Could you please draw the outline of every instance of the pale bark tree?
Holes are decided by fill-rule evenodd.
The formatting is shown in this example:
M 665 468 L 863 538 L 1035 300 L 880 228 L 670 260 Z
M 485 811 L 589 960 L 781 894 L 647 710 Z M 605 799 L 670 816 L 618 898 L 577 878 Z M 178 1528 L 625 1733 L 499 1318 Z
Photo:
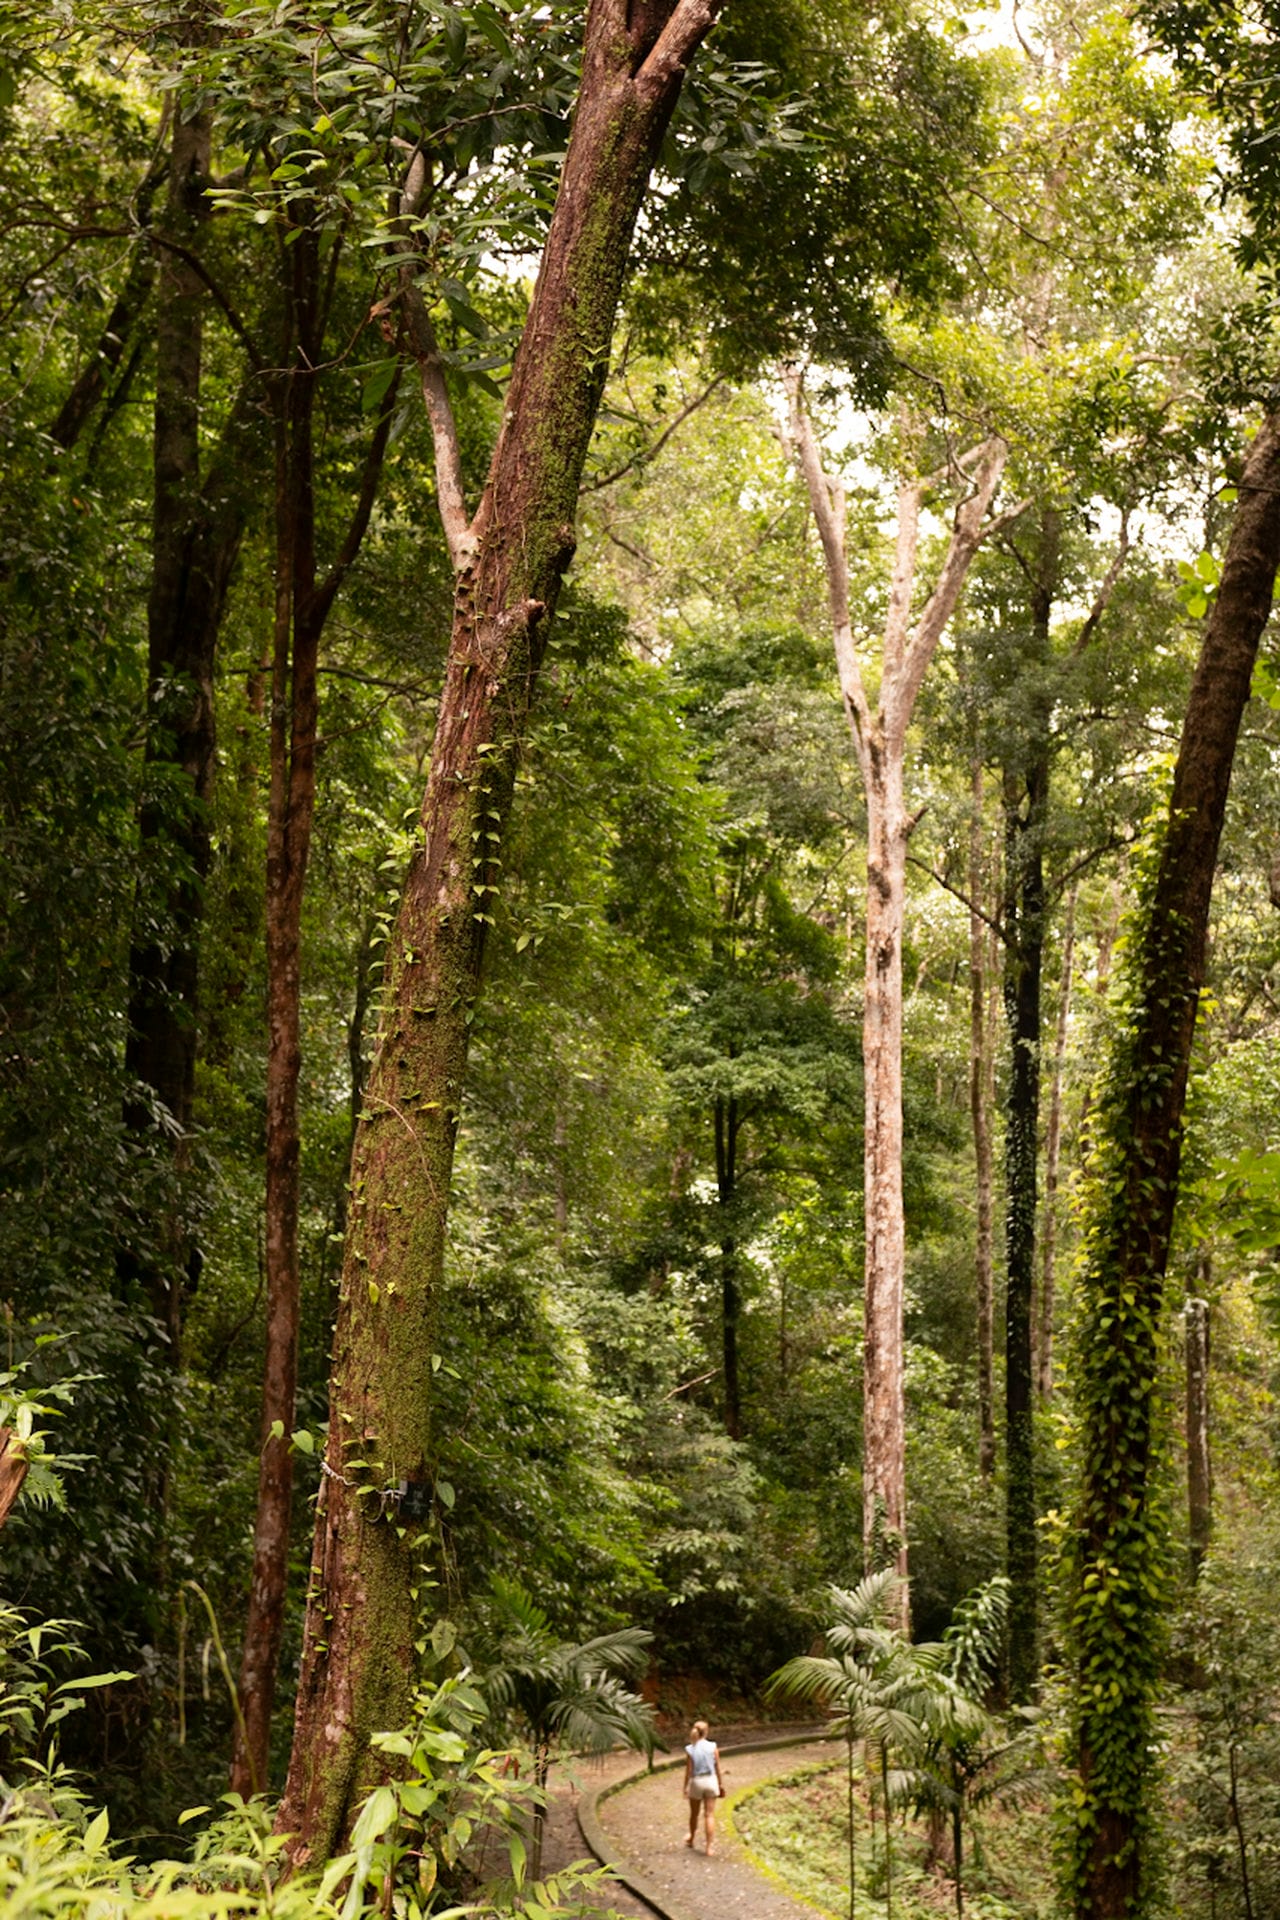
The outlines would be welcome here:
M 906 1574 L 905 1417 L 903 1382 L 903 1307 L 905 1248 L 902 1173 L 902 957 L 907 849 L 914 822 L 905 800 L 906 733 L 928 668 L 981 543 L 1022 511 L 1025 503 L 991 513 L 1009 453 L 1004 439 L 993 435 L 971 449 L 956 464 L 964 485 L 936 582 L 913 620 L 921 516 L 929 481 L 905 476 L 898 487 L 896 536 L 888 609 L 881 643 L 879 689 L 874 706 L 867 693 L 850 611 L 850 576 L 845 544 L 845 493 L 839 477 L 827 471 L 805 399 L 802 370 L 785 367 L 786 433 L 806 489 L 823 550 L 838 679 L 867 805 L 866 951 L 863 1026 L 865 1105 L 864 1178 L 865 1222 L 863 1529 L 867 1556 L 889 1557 Z
M 329 1854 L 348 1826 L 361 1793 L 393 1763 L 369 1745 L 372 1733 L 405 1723 L 410 1711 L 419 1623 L 422 1544 L 433 1502 L 429 1452 L 431 1359 L 454 1148 L 491 903 L 500 883 L 502 838 L 547 626 L 572 552 L 579 486 L 608 364 L 612 331 L 634 225 L 689 62 L 716 17 L 716 0 L 593 0 L 587 15 L 580 91 L 560 187 L 486 482 L 475 514 L 468 519 L 449 396 L 420 307 L 415 339 L 436 443 L 439 503 L 457 574 L 454 620 L 419 837 L 389 949 L 379 1036 L 358 1131 L 330 1389 L 330 1430 L 318 1507 L 292 1758 L 280 1819 L 296 1862 Z
M 1212 1473 L 1209 1414 L 1210 1307 L 1206 1298 L 1192 1295 L 1186 1301 L 1184 1318 L 1185 1340 L 1185 1405 L 1189 1539 L 1189 1569 L 1193 1582 L 1198 1576 L 1212 1539 Z M 1203 1260 L 1198 1277 L 1203 1286 L 1209 1279 L 1208 1257 Z
M 1043 1402 L 1051 1397 L 1054 1385 L 1055 1267 L 1057 1247 L 1058 1195 L 1061 1149 L 1063 1080 L 1072 995 L 1077 889 L 1073 885 L 1068 893 L 1063 935 L 1062 967 L 1051 1072 L 1045 1150 L 1045 1186 L 1040 1253 L 1041 1280 L 1036 1333 L 1035 1363 L 1038 1395 Z

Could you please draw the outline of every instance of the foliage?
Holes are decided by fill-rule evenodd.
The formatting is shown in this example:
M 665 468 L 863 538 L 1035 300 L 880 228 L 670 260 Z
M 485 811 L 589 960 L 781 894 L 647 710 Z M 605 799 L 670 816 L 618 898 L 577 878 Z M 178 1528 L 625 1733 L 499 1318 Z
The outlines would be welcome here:
M 1174 1062 L 1162 1060 L 1140 1087 L 1135 1078 L 1152 1023 L 1166 1010 L 1153 1004 L 1150 983 L 1162 963 L 1147 936 L 1163 837 L 1156 824 L 1134 865 L 1123 971 L 1110 1000 L 1110 1049 L 1097 1087 L 1072 1349 L 1081 1492 L 1075 1527 L 1066 1546 L 1067 1642 L 1076 1682 L 1072 1700 L 1072 1739 L 1088 1741 L 1092 1764 L 1088 1785 L 1076 1778 L 1063 1806 L 1064 1831 L 1073 1885 L 1080 1887 L 1105 1809 L 1116 1818 L 1123 1836 L 1120 1863 L 1148 1863 L 1155 1821 L 1155 1702 L 1161 1678 L 1171 1580 L 1166 1504 L 1153 1428 L 1168 1416 L 1159 1391 L 1164 1330 L 1164 1278 L 1140 1287 L 1120 1267 L 1118 1251 L 1130 1215 L 1134 1110 L 1155 1099 Z M 1138 1897 L 1149 1902 L 1155 1893 L 1148 1881 Z
M 651 1753 L 655 1737 L 651 1710 L 623 1682 L 638 1677 L 646 1664 L 650 1635 L 638 1628 L 621 1628 L 575 1645 L 556 1640 L 545 1613 L 516 1584 L 498 1581 L 494 1586 L 491 1618 L 494 1656 L 485 1669 L 484 1686 L 493 1710 L 513 1712 L 526 1727 L 535 1754 L 535 1785 L 544 1789 L 552 1743 L 590 1753 L 607 1751 L 621 1740 Z
M 734 1800 L 729 1813 L 734 1833 L 749 1851 L 752 1862 L 789 1895 L 826 1914 L 841 1912 L 847 1871 L 844 1780 L 830 1765 L 785 1774 Z M 977 1829 L 977 1843 L 967 1871 L 965 1907 L 969 1920 L 1048 1920 L 1057 1913 L 1049 1866 L 1049 1816 L 1043 1804 L 1014 1804 L 984 1808 Z M 917 1822 L 900 1814 L 893 1841 L 892 1912 L 900 1920 L 932 1920 L 947 1902 L 928 1825 Z M 890 1911 L 882 1843 L 865 1856 L 857 1920 L 884 1920 Z M 859 1802 L 869 1817 L 871 1810 L 859 1788 Z
M 112 1847 L 106 1810 L 90 1816 L 84 1794 L 54 1756 L 51 1731 L 82 1703 L 86 1689 L 111 1686 L 128 1675 L 102 1674 L 54 1682 L 57 1662 L 80 1660 L 80 1649 L 65 1622 L 26 1623 L 13 1609 L 0 1610 L 0 1780 L 5 1796 L 0 1825 L 0 1912 L 6 1920 L 87 1911 L 109 1920 L 303 1920 L 358 1920 L 394 1909 L 412 1920 L 477 1913 L 561 1920 L 597 1910 L 598 1869 L 579 1863 L 544 1881 L 528 1869 L 523 1833 L 530 1806 L 540 1809 L 543 1795 L 511 1778 L 508 1754 L 478 1746 L 475 1734 L 490 1711 L 465 1671 L 422 1687 L 411 1728 L 377 1736 L 377 1744 L 398 1766 L 394 1783 L 374 1789 L 359 1811 L 349 1851 L 314 1872 L 282 1872 L 286 1836 L 274 1832 L 270 1805 L 224 1794 L 224 1811 L 200 1828 L 189 1861 L 162 1860 L 145 1867 Z M 494 1837 L 507 1857 L 507 1874 L 486 1881 L 484 1869 Z M 211 1812 L 200 1806 L 183 1815 L 184 1824 Z M 452 1637 L 438 1628 L 434 1638 L 443 1649 Z

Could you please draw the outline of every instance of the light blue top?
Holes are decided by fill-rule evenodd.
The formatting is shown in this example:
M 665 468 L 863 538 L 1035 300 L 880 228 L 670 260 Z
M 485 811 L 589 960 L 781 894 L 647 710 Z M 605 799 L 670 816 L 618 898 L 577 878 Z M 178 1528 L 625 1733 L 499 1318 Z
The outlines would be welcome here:
M 685 1750 L 692 1763 L 692 1771 L 695 1776 L 715 1775 L 717 1749 L 715 1743 L 703 1738 L 686 1747 Z

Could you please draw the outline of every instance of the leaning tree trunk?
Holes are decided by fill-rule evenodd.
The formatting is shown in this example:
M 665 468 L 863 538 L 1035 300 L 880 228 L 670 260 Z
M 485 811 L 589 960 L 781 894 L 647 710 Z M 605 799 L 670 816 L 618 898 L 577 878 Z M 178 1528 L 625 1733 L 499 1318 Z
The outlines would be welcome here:
M 715 16 L 714 0 L 627 6 L 620 0 L 591 0 L 579 98 L 557 200 L 484 494 L 466 540 L 422 820 L 388 957 L 381 1028 L 358 1135 L 331 1379 L 330 1431 L 318 1508 L 292 1758 L 280 1819 L 297 1862 L 330 1854 L 349 1825 L 360 1793 L 395 1763 L 370 1748 L 370 1735 L 407 1721 L 413 1692 L 423 1541 L 433 1499 L 427 1448 L 434 1316 L 442 1268 L 450 1177 L 485 938 L 501 873 L 500 847 L 546 629 L 573 547 L 578 488 L 608 366 L 611 335 L 634 224 L 688 63 Z
M 1162 837 L 1141 883 L 1126 965 L 1127 992 L 1096 1115 L 1074 1372 L 1083 1452 L 1069 1618 L 1072 1732 L 1079 1781 L 1071 1798 L 1073 1906 L 1079 1920 L 1121 1920 L 1139 1908 L 1150 1887 L 1155 1699 L 1160 1679 L 1161 1593 L 1167 1586 L 1165 1531 L 1156 1488 L 1159 1470 L 1158 1386 L 1166 1318 L 1166 1272 L 1178 1181 L 1189 1063 L 1204 978 L 1211 894 L 1236 745 L 1261 635 L 1269 617 L 1280 554 L 1280 414 L 1267 417 L 1245 460 L 1228 549 L 1191 689 Z

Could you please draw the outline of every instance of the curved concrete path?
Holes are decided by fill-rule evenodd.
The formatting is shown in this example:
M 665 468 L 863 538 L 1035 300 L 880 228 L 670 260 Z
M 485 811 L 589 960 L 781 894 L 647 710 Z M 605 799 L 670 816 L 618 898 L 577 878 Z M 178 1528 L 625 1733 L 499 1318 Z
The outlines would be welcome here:
M 734 1804 L 746 1790 L 798 1766 L 831 1758 L 831 1745 L 808 1734 L 720 1749 L 726 1796 L 719 1804 L 714 1856 L 686 1847 L 687 1805 L 681 1792 L 683 1759 L 591 1784 L 578 1803 L 578 1820 L 588 1847 L 634 1897 L 625 1912 L 663 1916 L 662 1920 L 812 1920 L 816 1909 L 779 1889 L 753 1866 L 731 1827 Z

